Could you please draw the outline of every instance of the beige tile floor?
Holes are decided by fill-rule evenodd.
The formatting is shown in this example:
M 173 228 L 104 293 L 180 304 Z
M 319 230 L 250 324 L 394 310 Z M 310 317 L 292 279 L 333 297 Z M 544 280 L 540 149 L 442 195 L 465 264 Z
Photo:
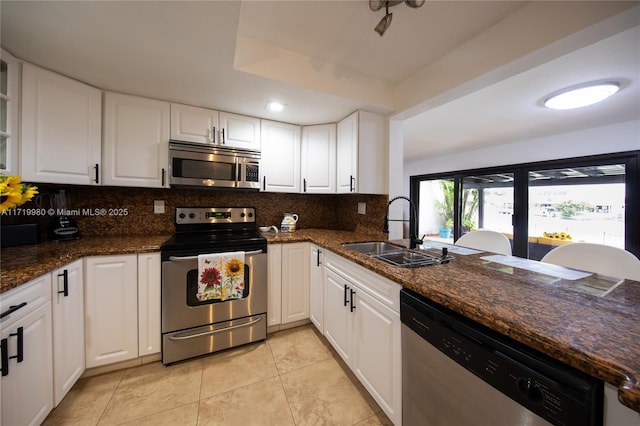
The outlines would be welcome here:
M 361 426 L 392 425 L 388 419 L 358 381 L 313 326 L 308 325 L 271 334 L 264 341 L 179 363 L 167 367 L 158 362 L 92 377 L 80 379 L 57 408 L 53 410 L 43 425 L 239 425 L 243 426 L 258 425 L 356 425 Z

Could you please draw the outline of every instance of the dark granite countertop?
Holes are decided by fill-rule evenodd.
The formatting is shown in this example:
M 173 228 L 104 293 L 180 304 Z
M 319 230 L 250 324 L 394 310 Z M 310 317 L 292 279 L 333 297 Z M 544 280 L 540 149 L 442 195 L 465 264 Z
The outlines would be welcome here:
M 354 232 L 313 229 L 303 229 L 290 234 L 265 234 L 269 243 L 289 243 L 309 241 L 346 258 L 423 295 L 455 311 L 567 364 L 618 387 L 620 401 L 640 413 L 640 282 L 614 279 L 597 275 L 575 280 L 562 279 L 482 259 L 490 253 L 458 255 L 448 264 L 411 269 L 394 267 L 342 247 L 343 243 L 379 240 L 379 236 L 368 235 Z M 51 243 L 3 249 L 1 253 L 0 292 L 4 292 L 42 274 L 53 270 L 83 256 L 147 252 L 158 251 L 168 236 L 87 238 L 66 243 Z

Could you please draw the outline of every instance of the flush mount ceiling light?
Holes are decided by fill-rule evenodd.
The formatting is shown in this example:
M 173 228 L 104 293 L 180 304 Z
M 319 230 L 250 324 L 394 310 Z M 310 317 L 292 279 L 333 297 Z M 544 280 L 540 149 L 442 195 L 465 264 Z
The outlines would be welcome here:
M 281 112 L 284 108 L 285 105 L 281 103 L 273 101 L 268 101 L 266 105 L 266 109 L 273 112 Z
M 620 84 L 614 81 L 600 81 L 596 82 L 584 83 L 566 88 L 552 94 L 544 100 L 544 105 L 549 108 L 560 110 L 574 109 L 594 104 L 603 100 L 614 94 L 619 90 Z
M 402 0 L 369 0 L 369 4 L 370 8 L 374 12 L 379 10 L 383 7 L 385 7 L 386 11 L 385 15 L 375 27 L 375 31 L 382 37 L 391 24 L 392 18 L 392 13 L 389 13 L 389 7 L 394 6 L 403 2 Z M 425 2 L 425 0 L 404 0 L 404 3 L 413 8 L 418 8 L 422 6 Z

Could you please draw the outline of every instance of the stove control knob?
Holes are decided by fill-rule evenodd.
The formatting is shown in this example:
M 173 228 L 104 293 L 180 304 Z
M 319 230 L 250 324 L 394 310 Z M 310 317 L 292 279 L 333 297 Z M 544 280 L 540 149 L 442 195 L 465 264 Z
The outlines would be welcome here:
M 240 215 L 241 218 L 244 218 L 245 217 L 245 213 L 243 212 L 241 212 Z
M 194 213 L 190 213 L 189 216 L 190 219 L 194 219 L 195 218 L 195 214 Z
M 253 213 L 251 212 L 248 213 L 249 218 L 252 218 L 253 217 Z
M 183 219 L 187 216 L 183 213 L 180 213 L 179 216 L 180 219 Z

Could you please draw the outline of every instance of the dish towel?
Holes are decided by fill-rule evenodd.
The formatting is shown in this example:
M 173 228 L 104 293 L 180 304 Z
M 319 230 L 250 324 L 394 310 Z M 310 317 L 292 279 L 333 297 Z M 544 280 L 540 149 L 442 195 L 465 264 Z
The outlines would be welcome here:
M 223 253 L 198 255 L 198 288 L 196 297 L 199 301 L 214 300 L 218 300 L 222 301 L 230 299 L 239 299 L 243 297 L 244 285 L 244 252 L 228 252 Z

